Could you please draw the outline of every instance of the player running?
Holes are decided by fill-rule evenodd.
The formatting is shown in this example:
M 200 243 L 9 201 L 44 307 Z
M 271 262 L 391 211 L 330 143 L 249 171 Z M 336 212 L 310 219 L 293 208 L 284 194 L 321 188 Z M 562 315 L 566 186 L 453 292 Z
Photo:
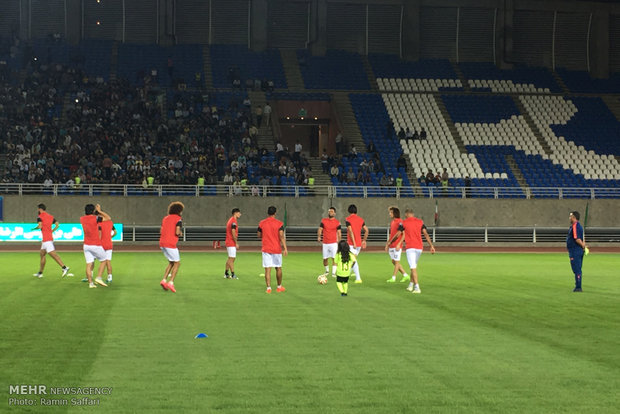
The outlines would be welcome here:
M 392 206 L 388 209 L 391 220 L 389 237 L 384 250 L 389 253 L 390 258 L 394 266 L 393 274 L 391 278 L 386 281 L 389 283 L 395 283 L 397 275 L 399 271 L 402 275 L 400 282 L 403 283 L 409 280 L 409 276 L 405 271 L 400 262 L 402 250 L 399 246 L 402 245 L 402 240 L 404 236 L 402 224 L 402 220 L 400 217 L 400 211 L 398 207 Z
M 112 264 L 111 264 L 113 249 L 113 244 L 112 239 L 116 236 L 117 232 L 115 228 L 112 220 L 111 219 L 107 221 L 103 221 L 99 224 L 99 228 L 101 232 L 101 236 L 102 246 L 104 249 L 106 257 L 106 268 L 108 273 L 107 278 L 107 284 L 111 284 L 113 280 L 112 269 Z
M 233 208 L 231 215 L 226 225 L 226 235 L 225 244 L 228 256 L 225 267 L 225 273 L 224 277 L 228 279 L 238 279 L 234 270 L 234 264 L 236 256 L 236 252 L 239 247 L 238 242 L 238 220 L 242 214 L 239 208 Z
M 342 240 L 338 242 L 338 249 L 334 261 L 337 267 L 336 276 L 337 274 L 337 280 L 336 284 L 342 296 L 348 296 L 348 282 L 352 269 L 356 262 L 356 256 L 352 253 L 350 251 L 347 241 Z
M 89 285 L 89 288 L 96 288 L 96 283 L 107 288 L 107 284 L 101 278 L 106 262 L 106 255 L 102 243 L 99 223 L 110 220 L 110 216 L 101 210 L 99 205 L 87 204 L 85 207 L 85 215 L 80 218 L 80 222 L 83 229 L 84 235 L 83 249 L 86 262 L 86 274 Z M 94 260 L 98 260 L 100 263 L 97 276 L 93 283 Z
M 64 277 L 68 274 L 69 268 L 62 261 L 58 254 L 56 253 L 53 241 L 53 233 L 58 229 L 60 225 L 52 215 L 46 212 L 46 206 L 42 203 L 38 205 L 38 211 L 37 226 L 31 230 L 41 230 L 42 236 L 42 242 L 40 250 L 40 267 L 37 273 L 33 274 L 34 277 L 42 278 L 44 269 L 46 264 L 46 254 L 49 254 L 58 264 L 62 269 L 62 277 Z
M 429 236 L 425 228 L 422 220 L 416 217 L 411 209 L 405 210 L 405 219 L 402 223 L 405 236 L 404 240 L 407 248 L 406 251 L 407 258 L 411 271 L 410 282 L 407 290 L 415 294 L 421 293 L 418 282 L 417 264 L 422 252 L 423 248 L 422 233 L 430 247 L 431 254 L 435 254 L 435 249 Z M 400 250 L 402 243 L 402 238 L 397 246 Z
M 265 270 L 266 293 L 271 294 L 271 267 L 276 268 L 277 292 L 283 292 L 286 290 L 282 285 L 282 252 L 285 257 L 288 253 L 287 248 L 283 222 L 276 219 L 275 216 L 277 210 L 275 206 L 270 206 L 267 211 L 268 217 L 260 222 L 257 231 L 257 236 L 262 242 L 262 264 Z
M 351 253 L 358 257 L 361 249 L 366 248 L 367 243 L 367 239 L 369 235 L 369 230 L 365 223 L 364 219 L 357 215 L 357 209 L 356 205 L 352 204 L 347 208 L 350 215 L 346 219 L 347 235 L 347 239 Z M 356 260 L 352 268 L 353 272 L 355 273 L 356 279 L 354 283 L 362 283 L 359 268 L 359 262 Z M 363 238 L 361 233 L 363 229 L 364 233 Z
M 322 244 L 323 263 L 325 270 L 325 276 L 329 276 L 329 267 L 328 265 L 330 257 L 332 260 L 332 277 L 337 277 L 336 273 L 337 269 L 334 260 L 338 247 L 338 243 L 341 239 L 341 223 L 335 218 L 336 214 L 336 210 L 333 206 L 328 209 L 328 217 L 322 219 L 322 220 L 317 231 L 317 241 Z
M 180 255 L 177 246 L 178 240 L 182 233 L 182 220 L 181 216 L 185 205 L 179 201 L 171 203 L 168 207 L 168 215 L 163 218 L 160 230 L 160 238 L 159 245 L 164 255 L 169 262 L 165 270 L 163 279 L 161 280 L 160 285 L 164 291 L 170 290 L 171 292 L 176 293 L 174 285 L 174 280 L 178 272 L 180 265 Z

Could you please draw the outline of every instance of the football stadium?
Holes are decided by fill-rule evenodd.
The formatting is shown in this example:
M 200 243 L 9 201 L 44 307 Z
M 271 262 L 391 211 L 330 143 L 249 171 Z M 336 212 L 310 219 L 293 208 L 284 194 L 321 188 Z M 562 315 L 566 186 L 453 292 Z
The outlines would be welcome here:
M 620 407 L 620 1 L 605 0 L 1 0 L 0 5 L 0 287 L 0 413 L 99 413 L 619 413 Z

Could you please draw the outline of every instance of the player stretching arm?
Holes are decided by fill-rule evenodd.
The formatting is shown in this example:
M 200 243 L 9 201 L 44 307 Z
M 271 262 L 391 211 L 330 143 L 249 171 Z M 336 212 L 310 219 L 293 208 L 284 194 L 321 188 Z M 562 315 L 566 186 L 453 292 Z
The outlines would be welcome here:
M 58 254 L 56 253 L 53 241 L 53 233 L 57 231 L 59 227 L 59 224 L 53 216 L 46 212 L 46 208 L 45 204 L 38 204 L 38 209 L 37 226 L 31 230 L 41 230 L 42 234 L 42 242 L 40 250 L 40 267 L 38 272 L 32 275 L 42 279 L 44 270 L 46 263 L 46 254 L 49 254 L 58 264 L 62 269 L 62 277 L 65 277 L 68 273 L 69 267 L 65 266 Z

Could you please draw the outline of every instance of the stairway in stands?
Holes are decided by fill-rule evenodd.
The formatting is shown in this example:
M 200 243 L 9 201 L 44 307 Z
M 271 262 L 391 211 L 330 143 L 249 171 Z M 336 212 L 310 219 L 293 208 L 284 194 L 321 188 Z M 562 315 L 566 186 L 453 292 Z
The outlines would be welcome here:
M 331 186 L 331 180 L 329 174 L 323 172 L 322 169 L 321 161 L 320 157 L 309 157 L 308 159 L 310 166 L 312 169 L 312 175 L 315 179 L 315 185 L 320 186 Z
M 616 95 L 607 95 L 602 97 L 603 100 L 612 113 L 619 122 L 620 122 L 620 96 Z
M 549 155 L 553 152 L 532 118 L 525 107 L 522 103 L 518 96 L 513 95 L 512 98 L 520 113 L 523 117 L 536 138 L 541 146 L 545 154 Z
M 358 152 L 366 152 L 366 146 L 364 142 L 350 101 L 349 94 L 347 91 L 336 91 L 332 94 L 333 98 L 332 102 L 341 121 L 343 130 L 342 133 L 345 146 L 345 153 L 350 149 L 351 144 L 354 144 Z
M 4 175 L 8 160 L 8 156 L 5 154 L 0 154 L 0 175 Z
M 461 153 L 465 154 L 468 152 L 456 127 L 440 95 L 436 94 L 435 93 L 434 97 L 438 107 L 443 117 L 454 140 Z
M 460 67 L 457 62 L 451 62 L 451 64 L 461 83 L 465 92 L 471 92 L 471 88 Z
M 275 151 L 275 142 L 272 127 L 270 122 L 268 127 L 266 124 L 267 121 L 264 115 L 263 117 L 262 125 L 257 125 L 259 130 L 257 138 L 257 141 L 259 148 L 265 148 L 271 151 Z M 254 110 L 257 106 L 264 107 L 266 103 L 265 93 L 261 91 L 249 91 L 248 94 L 251 101 L 252 114 L 254 114 Z
M 571 93 L 569 89 L 564 82 L 560 75 L 554 70 L 552 71 L 551 72 L 553 77 L 556 82 L 560 87 L 563 95 L 570 95 Z
M 616 95 L 608 95 L 602 97 L 603 101 L 605 102 L 607 106 L 618 121 L 620 122 L 620 96 Z M 620 163 L 620 155 L 615 155 L 616 160 Z
M 113 82 L 115 81 L 117 77 L 118 63 L 118 49 L 119 45 L 118 42 L 114 42 L 112 46 L 110 69 L 110 71 L 109 81 Z
M 69 110 L 74 109 L 75 105 L 74 104 L 74 95 L 70 93 L 65 93 L 65 94 L 63 98 L 63 103 L 61 113 L 61 120 L 64 125 L 67 121 L 67 114 Z
M 365 54 L 363 57 L 362 55 L 362 60 L 364 67 L 364 69 L 367 75 L 369 84 L 372 90 L 374 91 L 378 91 L 379 89 L 376 77 L 367 56 Z
M 213 89 L 213 79 L 211 62 L 210 53 L 210 45 L 203 45 L 203 63 L 204 69 L 203 67 L 204 79 L 204 86 L 208 89 Z
M 505 155 L 505 159 L 519 185 L 525 194 L 528 185 L 522 173 L 522 172 L 513 156 L 514 155 Z
M 302 91 L 305 87 L 302 75 L 299 67 L 299 63 L 297 57 L 296 50 L 292 49 L 281 49 L 280 51 L 282 62 L 289 91 Z

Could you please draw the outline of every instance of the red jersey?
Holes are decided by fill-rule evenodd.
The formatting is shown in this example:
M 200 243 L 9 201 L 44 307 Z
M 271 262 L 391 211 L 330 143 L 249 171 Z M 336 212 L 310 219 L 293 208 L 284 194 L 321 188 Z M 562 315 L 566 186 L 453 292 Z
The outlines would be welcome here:
M 181 216 L 174 214 L 165 216 L 162 220 L 162 223 L 160 231 L 160 241 L 159 243 L 160 247 L 171 248 L 177 248 L 178 237 L 176 234 L 176 227 L 178 226 L 182 227 L 182 220 Z
M 389 240 L 392 240 L 395 236 L 398 231 L 403 231 L 402 221 L 403 220 L 399 218 L 395 218 L 391 221 L 390 225 L 390 229 Z M 396 248 L 398 244 L 398 242 L 402 239 L 403 235 L 401 233 L 400 237 L 393 241 L 389 246 L 389 248 Z
M 269 217 L 259 222 L 258 231 L 262 233 L 262 252 L 273 254 L 281 254 L 282 251 L 279 232 L 284 230 L 283 223 L 274 217 Z
M 337 219 L 333 218 L 323 218 L 319 226 L 323 229 L 322 236 L 322 240 L 323 244 L 330 244 L 337 243 L 338 240 L 337 233 L 341 228 L 341 224 Z
M 80 218 L 80 222 L 82 226 L 84 234 L 84 245 L 102 246 L 98 223 L 101 222 L 102 218 L 96 215 L 85 215 Z
M 56 222 L 55 218 L 51 215 L 44 211 L 38 215 L 37 222 L 41 223 L 42 241 L 45 242 L 49 241 L 53 241 L 52 224 Z
M 347 240 L 349 245 L 356 247 L 362 246 L 361 245 L 362 240 L 361 235 L 361 231 L 364 225 L 365 225 L 365 221 L 361 217 L 356 214 L 350 214 L 346 219 L 347 231 L 349 226 L 350 226 L 353 233 L 355 237 L 356 244 L 354 244 L 349 231 L 348 230 L 347 236 Z
M 109 250 L 113 249 L 112 234 L 114 227 L 114 223 L 111 220 L 107 221 L 103 221 L 99 224 L 99 228 L 101 231 L 101 239 L 104 250 Z
M 236 245 L 235 241 L 233 237 L 232 230 L 235 229 L 238 237 L 238 226 L 237 219 L 233 216 L 231 216 L 226 225 L 226 233 L 225 246 L 228 247 L 236 247 Z
M 404 229 L 405 237 L 405 241 L 407 249 L 423 249 L 422 234 L 422 229 L 424 225 L 423 221 L 416 217 L 410 217 L 402 221 L 402 225 Z

